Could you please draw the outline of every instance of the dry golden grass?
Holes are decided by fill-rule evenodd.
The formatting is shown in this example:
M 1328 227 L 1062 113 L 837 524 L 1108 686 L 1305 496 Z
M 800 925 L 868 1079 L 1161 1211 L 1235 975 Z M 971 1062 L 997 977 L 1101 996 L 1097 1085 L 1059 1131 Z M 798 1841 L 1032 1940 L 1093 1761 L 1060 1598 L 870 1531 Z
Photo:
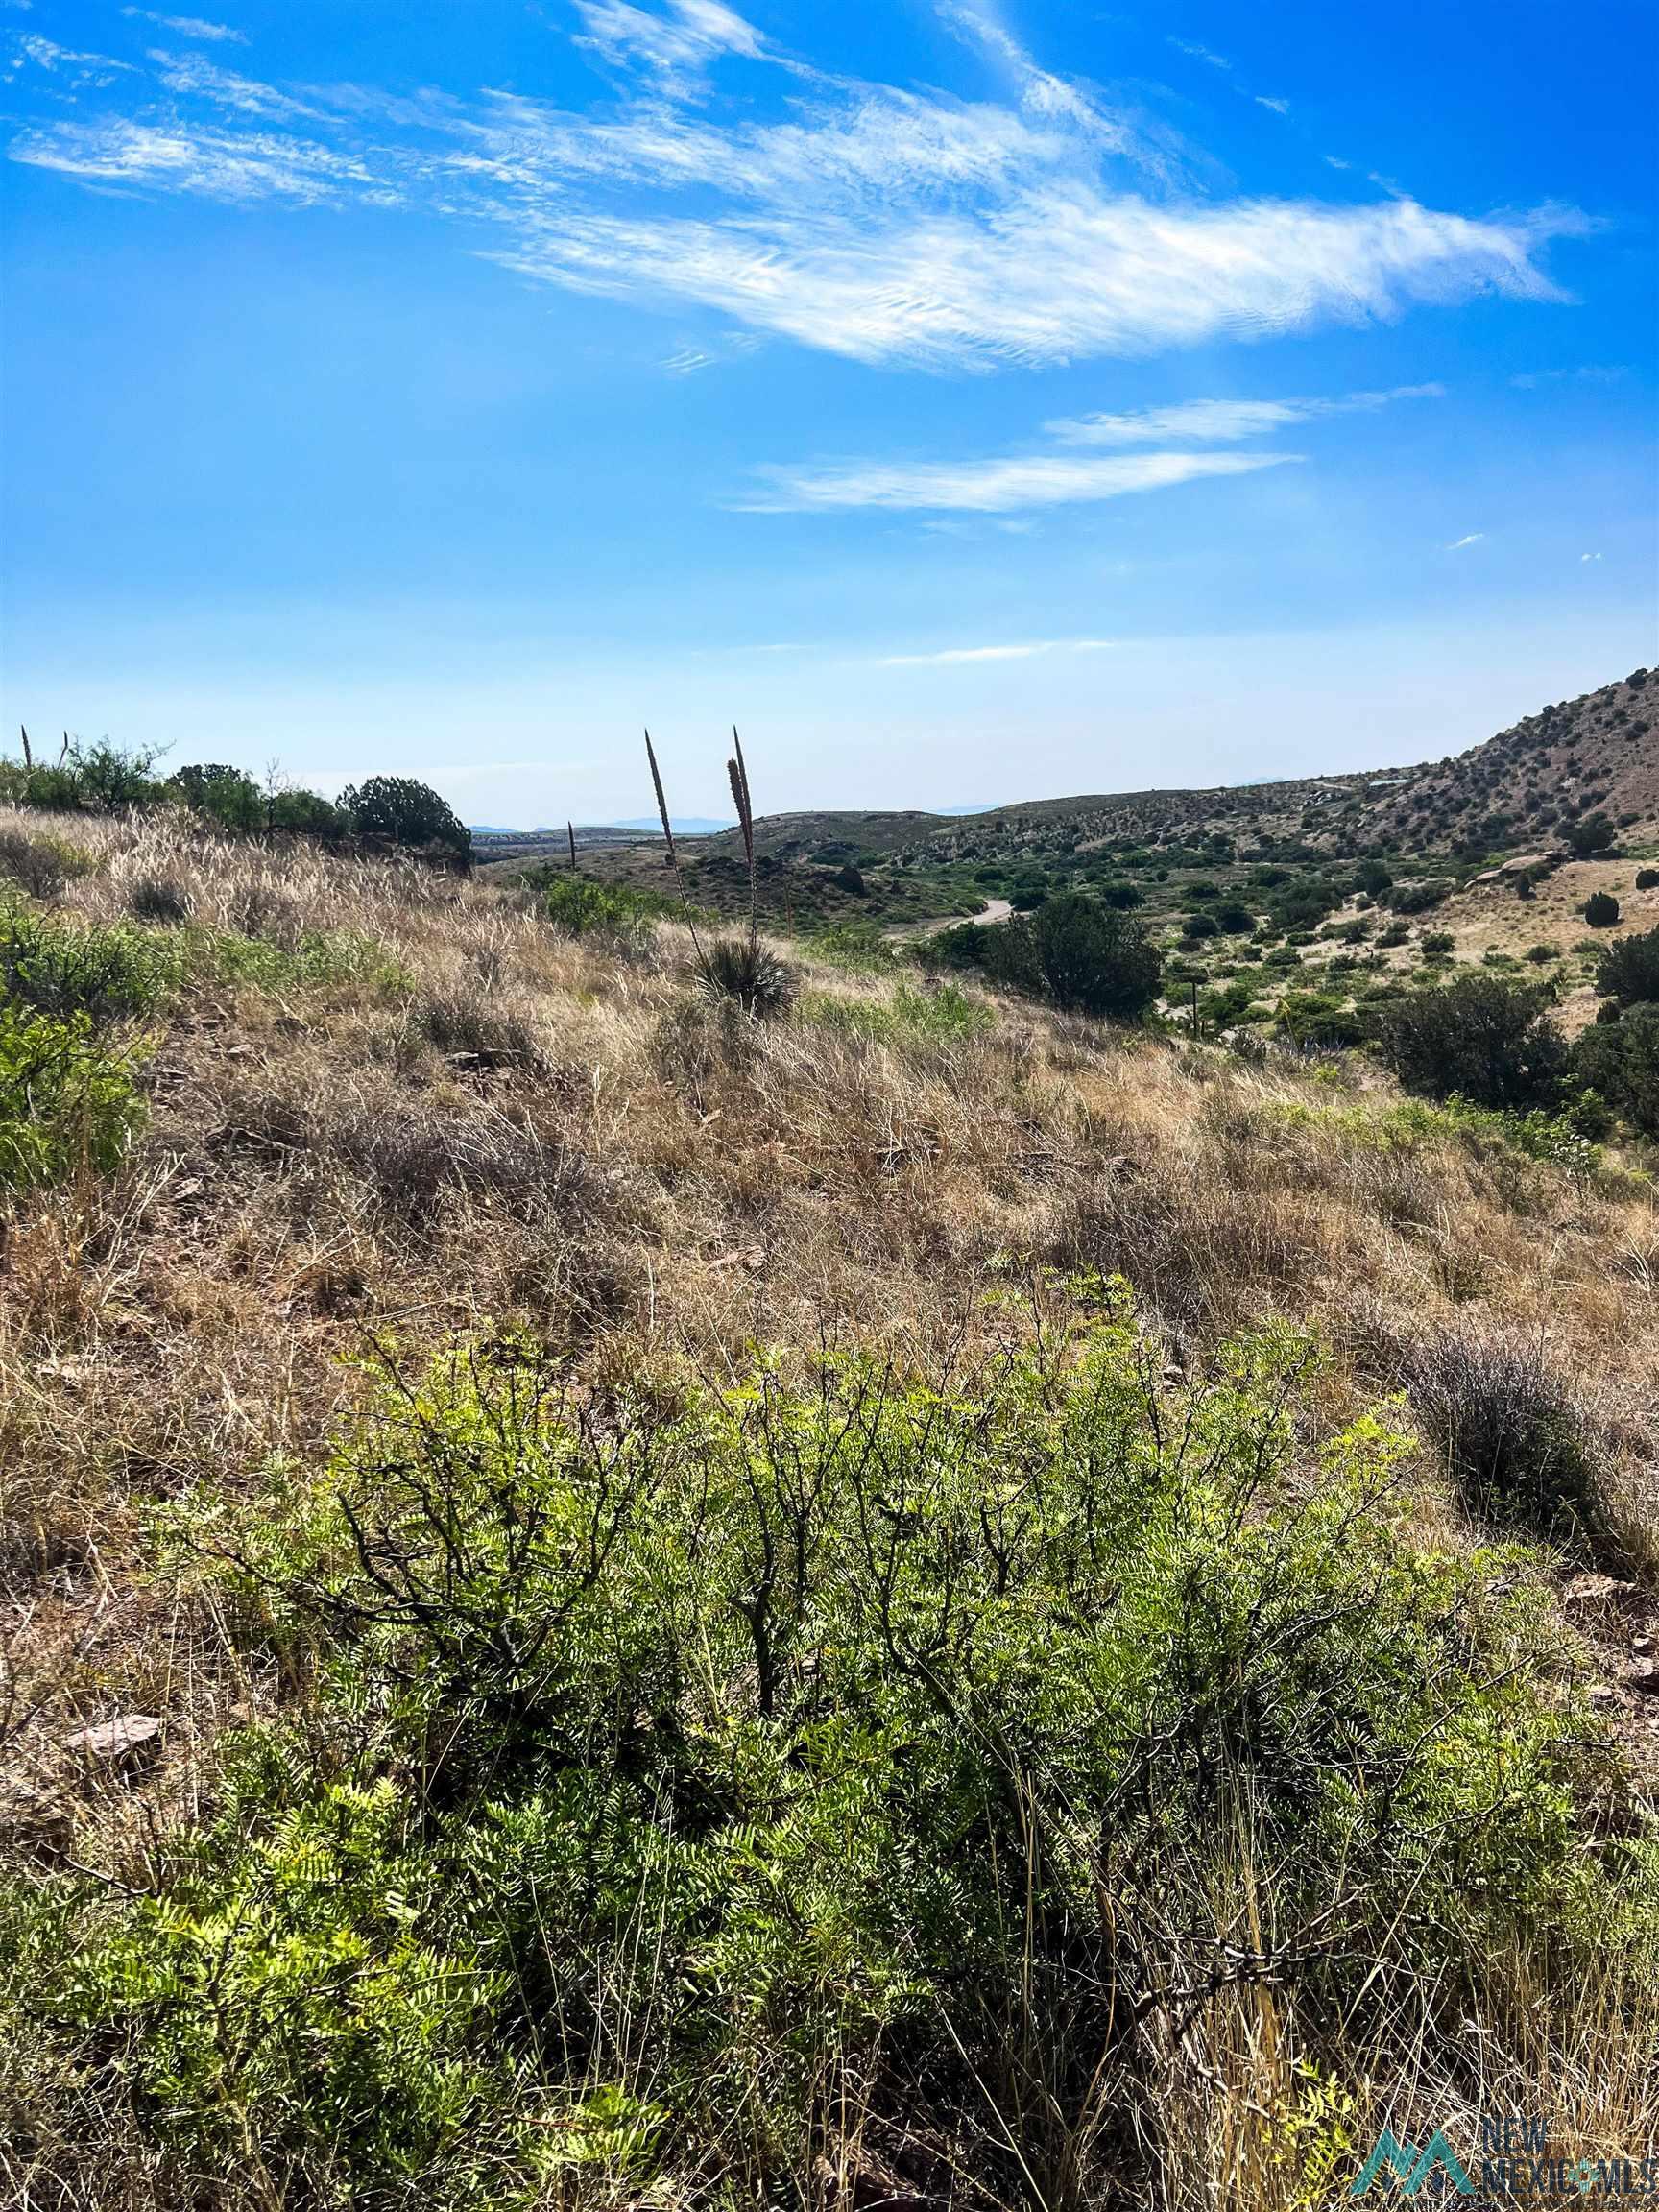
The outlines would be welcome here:
M 824 1022 L 725 1025 L 697 999 L 675 928 L 636 953 L 559 939 L 514 894 L 409 867 L 215 842 L 172 826 L 13 818 L 84 843 L 100 864 L 64 890 L 61 910 L 104 922 L 127 916 L 134 883 L 167 879 L 199 926 L 294 943 L 301 930 L 360 932 L 399 964 L 408 988 L 187 986 L 153 1039 L 150 1123 L 121 1178 L 33 1199 L 7 1225 L 0 1339 L 9 1554 L 24 1572 L 119 1581 L 131 1540 L 127 1503 L 314 1449 L 357 1383 L 340 1359 L 387 1332 L 417 1349 L 461 1329 L 523 1321 L 602 1362 L 657 1343 L 732 1359 L 749 1339 L 813 1344 L 823 1329 L 934 1345 L 972 1326 L 987 1286 L 1037 1265 L 1124 1272 L 1190 1357 L 1268 1312 L 1315 1321 L 1345 1352 L 1357 1400 L 1391 1382 L 1384 1347 L 1453 1319 L 1536 1340 L 1575 1379 L 1634 1490 L 1650 1489 L 1659 1373 L 1659 1219 L 1648 1185 L 1625 1173 L 1588 1182 L 1448 1131 L 1406 1140 L 1384 1125 L 1393 1095 L 1381 1080 L 1162 1044 L 1003 1002 L 988 1034 L 959 1042 L 854 1035 Z M 888 986 L 823 969 L 808 975 L 815 992 L 879 1005 Z
M 927 1352 L 996 1329 L 996 1289 L 1044 1269 L 1121 1271 L 1166 1332 L 1170 1360 L 1198 1368 L 1220 1337 L 1275 1313 L 1315 1323 L 1339 1352 L 1325 1384 L 1334 1419 L 1397 1386 L 1403 1348 L 1446 1329 L 1527 1346 L 1567 1380 L 1617 1501 L 1635 1594 L 1577 1623 L 1608 1675 L 1649 1621 L 1648 1533 L 1659 1519 L 1659 1212 L 1648 1181 L 1623 1165 L 1580 1177 L 1444 1126 L 1405 1127 L 1382 1079 L 1132 1036 L 1002 1001 L 985 1034 L 944 1043 L 894 1022 L 868 1037 L 806 1014 L 763 1029 L 720 1017 L 695 992 L 678 929 L 631 950 L 563 941 L 515 893 L 398 866 L 212 842 L 173 827 L 0 816 L 0 828 L 78 841 L 97 862 L 60 895 L 61 912 L 106 922 L 130 915 L 136 886 L 168 883 L 196 926 L 294 945 L 302 931 L 351 930 L 385 948 L 402 981 L 286 987 L 189 982 L 149 1034 L 149 1122 L 121 1175 L 17 1201 L 5 1224 L 0 1278 L 0 1485 L 9 1665 L 18 1703 L 10 1766 L 44 1791 L 65 1783 L 54 1740 L 68 1720 L 136 1709 L 164 1717 L 165 1753 L 140 1788 L 75 1797 L 77 1858 L 118 1867 L 124 1837 L 192 1807 L 201 1750 L 227 1718 L 281 1693 L 249 1677 L 209 1618 L 178 1612 L 143 1580 L 142 1520 L 151 1501 L 314 1455 L 364 1382 L 350 1358 L 389 1338 L 416 1353 L 458 1334 L 526 1325 L 600 1380 L 672 1347 L 733 1370 L 751 1342 L 809 1348 L 826 1335 Z M 1194 2152 L 1170 2205 L 1293 2204 L 1281 2152 L 1312 2100 L 1261 1987 L 1216 1998 L 1168 2069 Z M 1588 2144 L 1652 2126 L 1654 2096 L 1589 1993 L 1560 2079 L 1508 2084 L 1522 2106 L 1540 2095 Z M 1659 1702 L 1615 1687 L 1608 1708 L 1634 1760 L 1653 1764 Z M 891 987 L 819 967 L 786 947 L 816 993 L 881 1008 Z M 1527 938 L 1550 934 L 1544 896 L 1513 910 Z M 1441 1483 L 1445 1529 L 1461 1510 Z

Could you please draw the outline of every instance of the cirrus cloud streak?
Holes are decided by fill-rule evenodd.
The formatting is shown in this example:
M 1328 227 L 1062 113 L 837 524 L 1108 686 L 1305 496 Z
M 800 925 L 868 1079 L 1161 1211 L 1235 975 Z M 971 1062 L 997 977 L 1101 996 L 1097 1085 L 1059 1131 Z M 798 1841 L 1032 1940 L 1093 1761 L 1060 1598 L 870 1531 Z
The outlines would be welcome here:
M 466 225 L 479 251 L 526 279 L 678 311 L 703 309 L 744 331 L 878 365 L 956 373 L 1153 352 L 1395 318 L 1409 307 L 1493 293 L 1542 300 L 1560 298 L 1540 258 L 1549 239 L 1585 228 L 1571 210 L 1479 215 L 1431 209 L 1401 194 L 1370 204 L 1200 195 L 1166 135 L 1036 63 L 998 19 L 962 0 L 944 0 L 946 19 L 997 62 L 1010 89 L 999 101 L 836 77 L 781 52 L 723 0 L 578 0 L 577 44 L 622 77 L 619 96 L 575 111 L 503 93 L 400 95 L 359 86 L 284 88 L 214 67 L 199 57 L 150 56 L 151 78 L 125 62 L 104 113 L 22 115 L 11 157 L 92 183 L 224 198 L 400 204 Z M 749 100 L 706 112 L 712 72 L 757 76 Z

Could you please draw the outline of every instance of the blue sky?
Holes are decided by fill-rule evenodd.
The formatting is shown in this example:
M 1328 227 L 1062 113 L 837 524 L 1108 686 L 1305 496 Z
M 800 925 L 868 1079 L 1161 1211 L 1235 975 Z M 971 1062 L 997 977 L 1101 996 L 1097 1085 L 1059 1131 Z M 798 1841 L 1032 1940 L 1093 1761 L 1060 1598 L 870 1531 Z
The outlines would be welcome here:
M 1099 9 L 943 0 L 827 10 L 700 0 L 230 0 L 204 18 L 88 0 L 0 0 L 0 126 L 5 141 L 4 717 L 335 782 L 380 770 L 427 776 L 472 820 L 523 825 L 644 812 L 639 727 L 651 723 L 678 808 L 720 813 L 723 733 L 742 724 L 760 805 L 935 805 L 1262 777 L 1434 757 L 1659 655 L 1655 602 L 1655 215 L 1649 145 L 1656 18 L 1648 0 L 1245 10 L 1181 0 Z

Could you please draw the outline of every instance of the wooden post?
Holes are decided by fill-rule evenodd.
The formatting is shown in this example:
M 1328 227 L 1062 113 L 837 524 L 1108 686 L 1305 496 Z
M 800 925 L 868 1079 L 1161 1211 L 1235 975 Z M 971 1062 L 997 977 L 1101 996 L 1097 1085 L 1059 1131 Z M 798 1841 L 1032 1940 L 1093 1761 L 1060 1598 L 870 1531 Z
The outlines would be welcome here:
M 1193 1035 L 1196 1040 L 1201 1034 L 1198 1007 L 1198 986 L 1195 979 L 1190 985 L 1191 1025 Z

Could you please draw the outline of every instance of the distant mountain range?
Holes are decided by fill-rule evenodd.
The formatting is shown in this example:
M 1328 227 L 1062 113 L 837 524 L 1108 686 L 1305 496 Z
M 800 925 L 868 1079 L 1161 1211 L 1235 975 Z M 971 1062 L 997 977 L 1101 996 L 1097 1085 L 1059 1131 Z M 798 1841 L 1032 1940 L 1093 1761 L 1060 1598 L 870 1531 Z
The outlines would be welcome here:
M 661 824 L 656 816 L 625 819 L 603 825 L 575 825 L 578 843 L 602 841 L 624 835 L 661 835 Z M 566 837 L 566 825 L 540 826 L 532 830 L 515 830 L 505 826 L 473 824 L 468 826 L 474 836 L 533 838 L 542 840 Z M 730 820 L 698 817 L 671 818 L 675 835 L 695 836 L 716 834 L 735 828 Z

